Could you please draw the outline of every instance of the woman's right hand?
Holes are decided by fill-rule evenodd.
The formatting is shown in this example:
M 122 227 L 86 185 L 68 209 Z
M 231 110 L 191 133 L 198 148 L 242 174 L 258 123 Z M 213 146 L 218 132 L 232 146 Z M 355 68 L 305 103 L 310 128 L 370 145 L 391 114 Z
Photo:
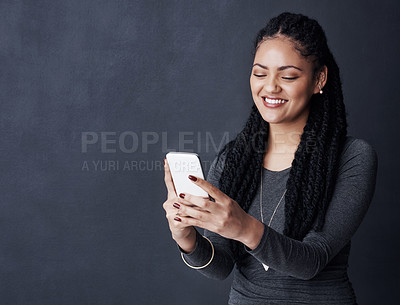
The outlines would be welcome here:
M 178 208 L 174 207 L 174 205 L 178 204 L 178 198 L 174 186 L 168 163 L 166 159 L 164 159 L 164 169 L 165 175 L 164 179 L 168 194 L 167 199 L 163 204 L 163 207 L 166 212 L 166 217 L 168 221 L 170 230 L 172 234 L 172 237 L 183 250 L 188 253 L 193 251 L 195 247 L 196 241 L 196 235 L 195 228 L 190 225 L 186 225 L 181 222 L 179 217 Z

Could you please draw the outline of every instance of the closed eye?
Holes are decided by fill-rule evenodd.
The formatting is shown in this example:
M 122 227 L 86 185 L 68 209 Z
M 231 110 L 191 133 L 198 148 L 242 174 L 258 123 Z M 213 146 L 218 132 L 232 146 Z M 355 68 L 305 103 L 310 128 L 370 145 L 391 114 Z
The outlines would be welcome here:
M 264 77 L 267 75 L 252 74 L 256 77 Z
M 282 79 L 289 80 L 294 80 L 298 78 L 299 77 L 282 77 Z

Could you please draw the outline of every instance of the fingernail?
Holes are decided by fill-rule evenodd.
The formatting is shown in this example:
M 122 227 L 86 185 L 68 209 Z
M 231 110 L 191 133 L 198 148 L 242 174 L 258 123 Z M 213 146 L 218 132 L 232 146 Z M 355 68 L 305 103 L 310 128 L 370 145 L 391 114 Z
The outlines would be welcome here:
M 174 203 L 173 206 L 174 207 L 178 209 L 180 208 L 180 205 L 178 203 Z
M 193 181 L 197 181 L 197 178 L 195 176 L 189 175 L 188 178 Z
M 179 217 L 175 217 L 174 220 L 180 222 L 181 222 L 181 219 Z
M 181 193 L 180 192 L 179 197 L 180 197 L 184 199 L 185 198 L 185 194 Z

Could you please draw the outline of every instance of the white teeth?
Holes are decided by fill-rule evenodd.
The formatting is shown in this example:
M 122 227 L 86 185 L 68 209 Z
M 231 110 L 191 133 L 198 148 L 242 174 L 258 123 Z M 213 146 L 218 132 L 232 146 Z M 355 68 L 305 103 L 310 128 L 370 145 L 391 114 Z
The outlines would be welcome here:
M 288 101 L 285 100 L 275 99 L 269 99 L 265 97 L 264 96 L 264 100 L 268 103 L 273 104 L 282 104 Z

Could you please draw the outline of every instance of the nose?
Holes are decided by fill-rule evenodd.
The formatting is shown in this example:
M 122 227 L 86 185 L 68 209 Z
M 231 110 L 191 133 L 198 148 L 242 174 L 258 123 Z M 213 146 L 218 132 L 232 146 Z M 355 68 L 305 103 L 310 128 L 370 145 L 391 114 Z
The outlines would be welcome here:
M 279 92 L 281 88 L 280 88 L 279 84 L 276 79 L 275 77 L 271 76 L 267 77 L 266 78 L 264 84 L 264 90 L 268 93 L 274 93 Z

